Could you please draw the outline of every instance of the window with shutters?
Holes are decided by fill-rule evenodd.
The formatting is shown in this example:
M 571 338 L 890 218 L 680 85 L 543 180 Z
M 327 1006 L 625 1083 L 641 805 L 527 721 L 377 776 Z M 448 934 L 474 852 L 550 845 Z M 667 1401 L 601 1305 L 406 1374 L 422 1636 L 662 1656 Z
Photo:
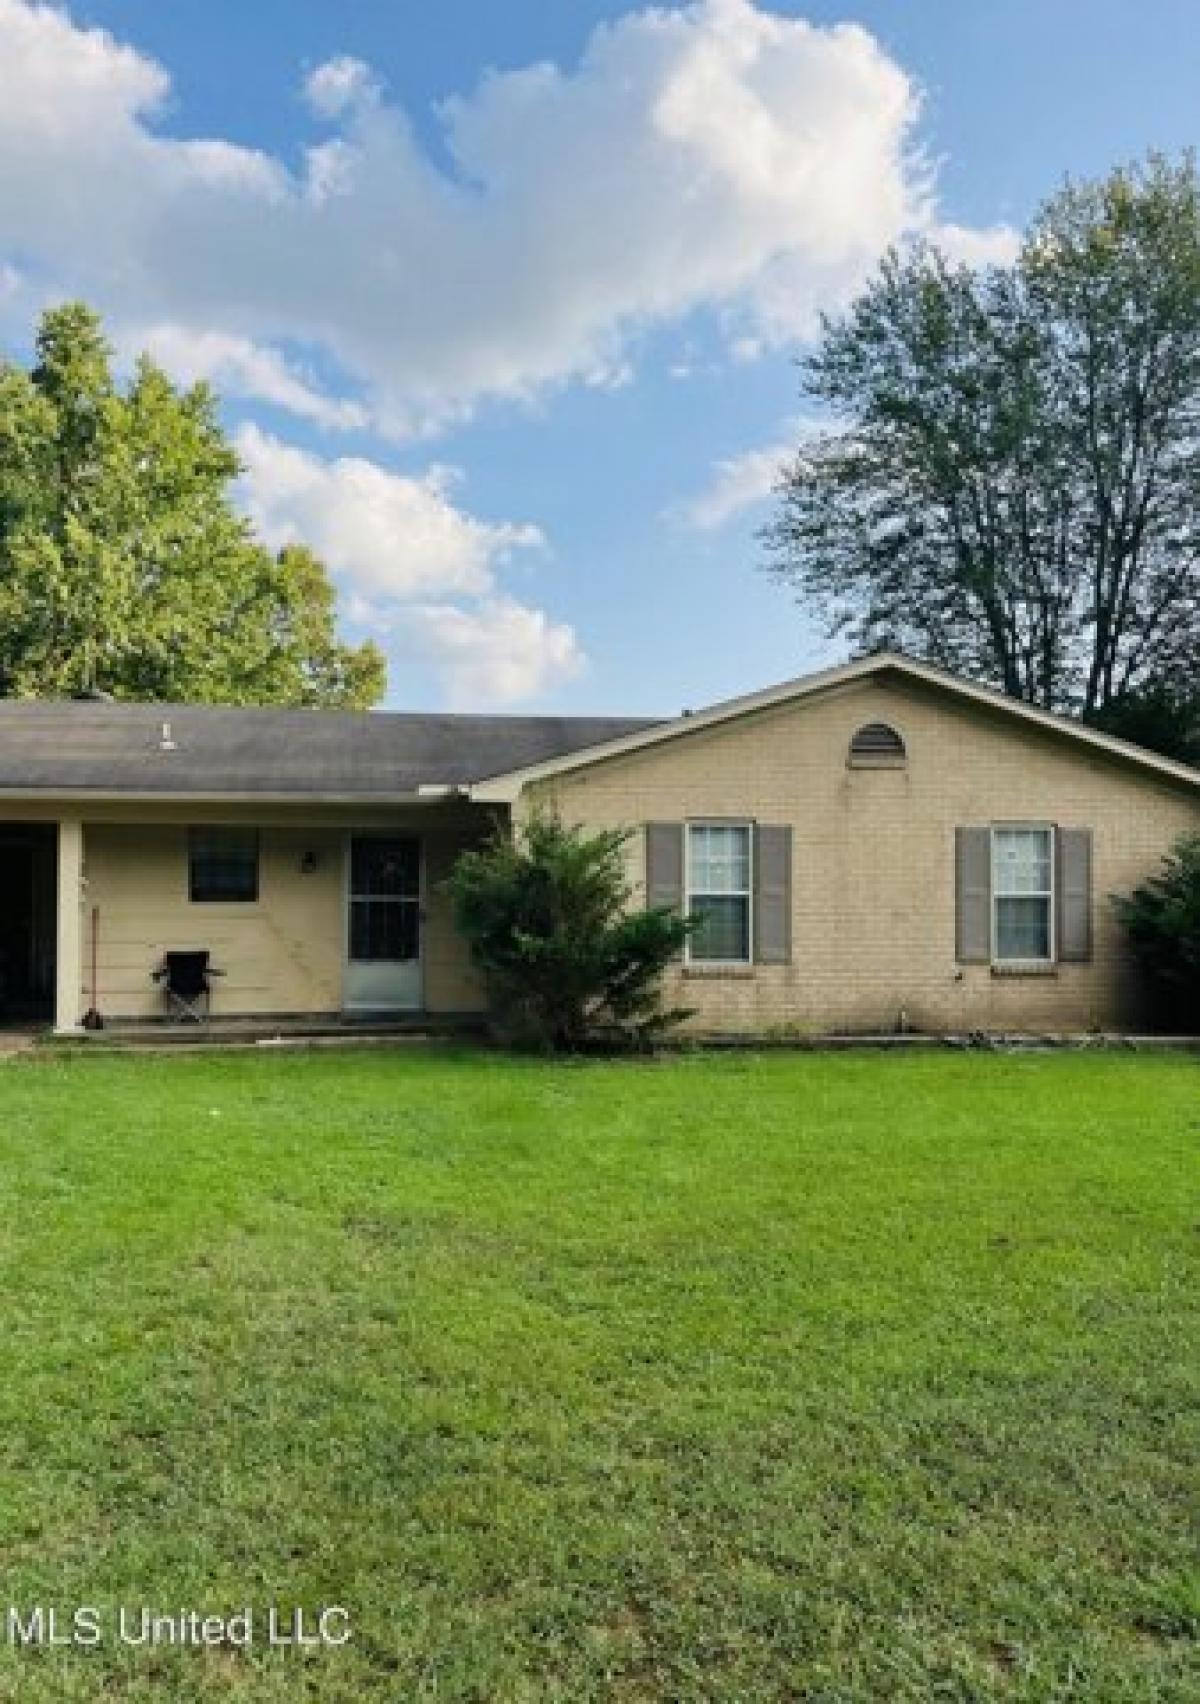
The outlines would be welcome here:
M 992 828 L 992 957 L 998 962 L 1050 963 L 1054 957 L 1054 829 L 1046 825 L 1005 825 Z
M 686 852 L 686 912 L 699 922 L 688 943 L 687 956 L 692 963 L 751 963 L 752 951 L 752 824 L 744 823 L 693 822 L 687 825 Z
M 895 728 L 884 722 L 873 722 L 861 726 L 852 737 L 849 749 L 849 763 L 851 767 L 902 767 L 906 760 L 906 750 L 903 738 Z

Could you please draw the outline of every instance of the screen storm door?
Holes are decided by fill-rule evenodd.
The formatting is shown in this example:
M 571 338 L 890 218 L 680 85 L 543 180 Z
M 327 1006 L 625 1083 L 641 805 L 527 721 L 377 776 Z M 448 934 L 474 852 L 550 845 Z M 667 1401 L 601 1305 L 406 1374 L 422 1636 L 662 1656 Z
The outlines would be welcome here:
M 422 934 L 421 847 L 418 837 L 380 834 L 351 835 L 348 854 L 347 953 L 344 1005 L 349 1012 L 417 1011 L 422 1003 L 421 939 Z

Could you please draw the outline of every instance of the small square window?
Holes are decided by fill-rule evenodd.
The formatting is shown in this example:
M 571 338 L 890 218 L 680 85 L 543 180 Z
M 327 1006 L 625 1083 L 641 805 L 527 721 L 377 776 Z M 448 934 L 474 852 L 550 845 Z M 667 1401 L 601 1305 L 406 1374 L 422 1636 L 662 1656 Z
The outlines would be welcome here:
M 189 898 L 194 903 L 253 903 L 259 898 L 259 841 L 257 831 L 231 828 L 193 828 L 189 836 Z

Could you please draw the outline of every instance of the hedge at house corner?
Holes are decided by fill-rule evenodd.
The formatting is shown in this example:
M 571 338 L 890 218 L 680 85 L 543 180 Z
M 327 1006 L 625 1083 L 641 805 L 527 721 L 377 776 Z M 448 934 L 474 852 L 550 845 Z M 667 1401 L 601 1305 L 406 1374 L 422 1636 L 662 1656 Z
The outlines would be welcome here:
M 599 1044 L 645 1047 L 688 1015 L 687 1010 L 663 1006 L 661 982 L 667 963 L 680 951 L 691 929 L 691 923 L 669 908 L 644 909 L 634 902 L 623 855 L 630 831 L 568 828 L 551 812 L 541 811 L 509 833 L 500 827 L 482 848 L 461 854 L 448 883 L 457 923 L 486 982 L 496 1029 L 510 1043 L 546 1051 L 573 1051 Z
M 1130 895 L 1115 897 L 1117 913 L 1132 942 L 1133 949 L 1157 997 L 1165 1027 L 1178 1030 L 1200 1027 L 1200 834 L 1183 836 L 1163 859 L 1161 871 L 1135 888 Z

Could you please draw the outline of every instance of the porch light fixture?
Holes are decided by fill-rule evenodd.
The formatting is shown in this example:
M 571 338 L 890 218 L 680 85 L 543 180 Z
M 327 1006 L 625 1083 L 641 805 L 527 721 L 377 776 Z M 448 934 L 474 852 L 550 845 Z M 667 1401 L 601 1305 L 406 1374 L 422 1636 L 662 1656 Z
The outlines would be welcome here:
M 318 867 L 318 858 L 315 851 L 310 848 L 305 850 L 301 857 L 300 864 L 301 874 L 308 875 L 314 874 Z

